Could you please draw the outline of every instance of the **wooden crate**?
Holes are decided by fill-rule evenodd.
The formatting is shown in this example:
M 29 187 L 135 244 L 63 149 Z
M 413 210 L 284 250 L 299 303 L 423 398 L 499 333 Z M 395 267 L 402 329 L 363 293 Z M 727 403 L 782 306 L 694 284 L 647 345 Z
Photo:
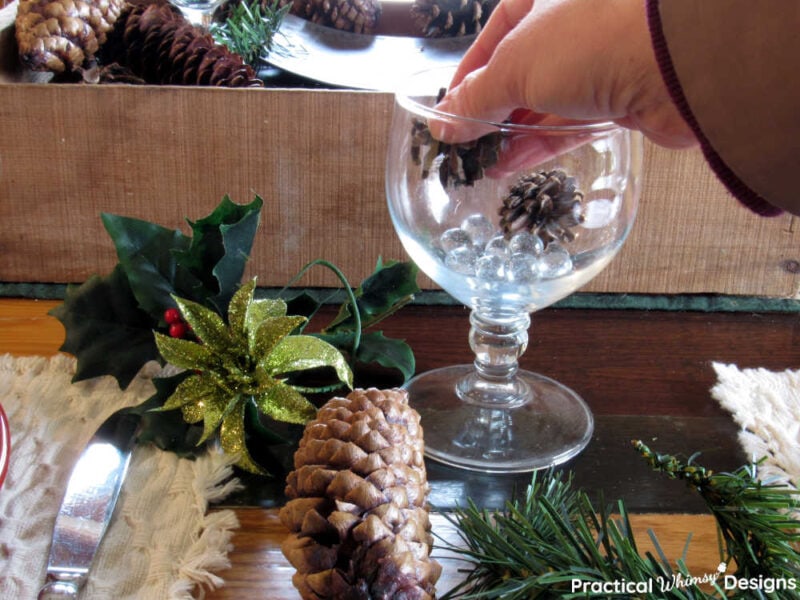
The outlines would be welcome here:
M 247 202 L 257 193 L 265 199 L 262 223 L 249 268 L 265 286 L 283 286 L 305 262 L 318 257 L 332 260 L 355 282 L 371 271 L 378 256 L 402 259 L 405 255 L 389 221 L 384 198 L 384 165 L 392 98 L 384 93 L 338 90 L 183 88 L 179 87 L 62 85 L 25 82 L 26 74 L 17 70 L 12 32 L 15 3 L 0 11 L 0 64 L 6 69 L 0 92 L 0 282 L 81 282 L 93 273 L 106 273 L 115 263 L 114 250 L 100 222 L 99 212 L 111 212 L 155 221 L 168 226 L 185 227 L 184 217 L 198 218 L 208 213 L 226 193 L 238 202 Z M 800 294 L 800 229 L 792 216 L 760 219 L 738 205 L 717 181 L 698 152 L 670 152 L 647 143 L 644 164 L 644 186 L 639 217 L 627 245 L 607 269 L 584 289 L 588 291 L 624 293 L 716 293 L 791 298 Z M 302 285 L 338 285 L 321 271 L 309 274 Z

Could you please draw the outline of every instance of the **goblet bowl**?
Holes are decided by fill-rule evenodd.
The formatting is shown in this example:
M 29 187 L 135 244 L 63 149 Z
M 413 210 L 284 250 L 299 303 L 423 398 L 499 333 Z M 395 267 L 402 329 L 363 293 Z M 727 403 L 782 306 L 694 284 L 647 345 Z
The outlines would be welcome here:
M 588 406 L 575 392 L 545 376 L 519 369 L 518 362 L 527 345 L 531 314 L 574 292 L 602 271 L 618 252 L 633 225 L 640 188 L 642 141 L 639 134 L 610 123 L 561 122 L 557 124 L 479 121 L 436 110 L 437 92 L 449 82 L 453 69 L 434 69 L 416 75 L 397 93 L 387 156 L 386 188 L 389 210 L 395 230 L 408 254 L 434 282 L 471 310 L 469 343 L 475 354 L 474 364 L 449 367 L 416 376 L 407 385 L 413 406 L 421 413 L 428 456 L 447 464 L 487 472 L 523 472 L 562 463 L 580 452 L 592 438 L 593 418 Z

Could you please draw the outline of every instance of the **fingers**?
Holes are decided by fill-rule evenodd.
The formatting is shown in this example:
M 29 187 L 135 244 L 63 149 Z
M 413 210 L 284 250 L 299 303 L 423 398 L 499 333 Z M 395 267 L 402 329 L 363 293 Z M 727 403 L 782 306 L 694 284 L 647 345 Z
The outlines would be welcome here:
M 623 126 L 639 130 L 659 144 L 671 147 L 686 147 L 695 143 L 693 135 L 674 106 L 665 87 L 654 56 L 643 3 L 639 0 L 501 0 L 481 33 L 467 52 L 452 79 L 450 90 L 435 108 L 445 113 L 469 118 L 444 120 L 429 123 L 434 137 L 448 143 L 462 143 L 481 136 L 492 129 L 486 122 L 502 122 L 511 117 L 514 122 L 537 123 L 554 115 L 585 121 L 614 121 Z
M 450 114 L 477 119 L 473 121 L 460 120 L 436 131 L 432 122 L 432 132 L 435 137 L 449 143 L 458 143 L 473 139 L 490 131 L 493 127 L 480 121 L 501 122 L 506 119 L 515 105 L 505 93 L 505 82 L 498 81 L 497 72 L 483 67 L 468 74 L 455 88 L 450 90 L 443 100 L 434 108 Z
M 522 37 L 517 30 L 520 24 L 533 9 L 534 2 L 544 0 L 501 0 L 492 13 L 486 25 L 462 59 L 451 81 L 450 89 L 442 101 L 435 108 L 444 112 L 486 121 L 501 122 L 507 119 L 514 109 L 526 105 L 520 93 L 526 79 L 524 60 L 498 60 L 498 55 L 511 55 L 525 47 L 514 41 L 514 37 Z M 432 132 L 439 139 L 452 143 L 464 142 L 486 133 L 489 129 L 479 123 L 460 122 L 456 125 L 442 127 L 432 124 Z M 526 118 L 531 118 L 532 111 L 525 111 Z
M 496 163 L 490 168 L 486 170 L 486 175 L 490 177 L 501 177 L 531 169 L 551 160 L 564 153 L 572 150 L 594 139 L 593 135 L 589 133 L 581 133 L 554 135 L 532 133 L 513 135 L 505 140 Z
M 532 8 L 534 0 L 502 0 L 495 8 L 481 32 L 465 54 L 460 63 L 451 82 L 450 88 L 456 87 L 467 74 L 486 65 L 500 42 L 522 19 Z

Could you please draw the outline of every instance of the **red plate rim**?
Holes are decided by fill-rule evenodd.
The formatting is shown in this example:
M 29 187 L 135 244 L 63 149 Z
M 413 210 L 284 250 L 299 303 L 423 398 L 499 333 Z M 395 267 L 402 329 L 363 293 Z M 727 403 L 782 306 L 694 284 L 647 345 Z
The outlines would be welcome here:
M 1 488 L 8 469 L 10 447 L 10 435 L 7 417 L 0 403 L 0 486 Z

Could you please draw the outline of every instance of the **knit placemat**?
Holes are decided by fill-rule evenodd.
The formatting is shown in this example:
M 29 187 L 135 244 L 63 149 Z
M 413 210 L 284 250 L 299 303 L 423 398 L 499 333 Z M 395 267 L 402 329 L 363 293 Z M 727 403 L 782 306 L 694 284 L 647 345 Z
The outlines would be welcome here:
M 800 371 L 790 370 L 775 372 L 760 368 L 741 369 L 734 365 L 712 363 L 717 375 L 717 382 L 711 390 L 712 396 L 719 401 L 722 407 L 730 411 L 736 423 L 740 426 L 739 440 L 750 461 L 765 460 L 759 469 L 759 478 L 797 487 L 800 482 Z
M 43 582 L 54 522 L 72 467 L 84 446 L 104 419 L 121 407 L 140 403 L 154 393 L 151 378 L 159 373 L 157 364 L 147 365 L 127 389 L 122 392 L 112 377 L 102 377 L 74 384 L 70 383 L 76 365 L 73 358 L 62 354 L 50 358 L 0 356 L 0 400 L 9 418 L 12 445 L 8 475 L 0 493 L 0 597 L 23 600 L 34 599 Z M 233 531 L 239 526 L 235 514 L 229 510 L 208 511 L 210 502 L 221 500 L 240 485 L 232 476 L 231 457 L 210 450 L 194 461 L 148 446 L 136 447 L 116 510 L 80 598 L 84 600 L 133 599 L 153 600 L 203 598 L 206 591 L 224 584 L 221 574 L 229 565 L 227 556 Z

